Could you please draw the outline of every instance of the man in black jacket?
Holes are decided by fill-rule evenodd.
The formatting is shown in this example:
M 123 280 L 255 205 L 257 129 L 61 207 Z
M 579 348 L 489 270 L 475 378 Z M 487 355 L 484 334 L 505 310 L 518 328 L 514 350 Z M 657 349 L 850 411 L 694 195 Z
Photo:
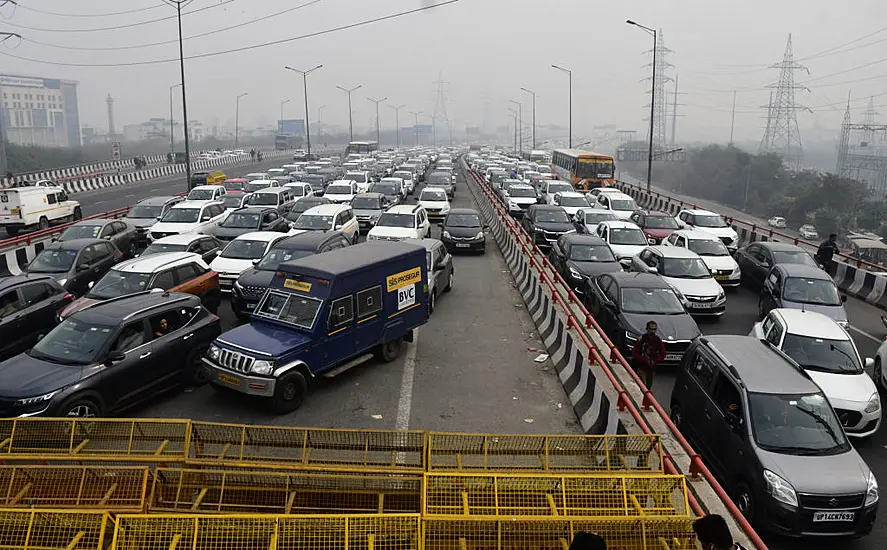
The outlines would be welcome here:
M 836 243 L 837 235 L 838 234 L 832 233 L 827 240 L 821 243 L 817 251 L 816 256 L 817 261 L 821 264 L 826 272 L 830 274 L 834 273 L 833 267 L 834 265 L 833 258 L 834 254 L 839 253 L 839 250 Z

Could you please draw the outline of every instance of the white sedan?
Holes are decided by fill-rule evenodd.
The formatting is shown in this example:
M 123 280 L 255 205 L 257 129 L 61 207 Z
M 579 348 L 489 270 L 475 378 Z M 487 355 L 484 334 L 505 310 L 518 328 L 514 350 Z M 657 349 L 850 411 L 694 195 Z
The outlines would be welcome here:
M 285 233 L 273 231 L 248 232 L 233 239 L 210 264 L 210 268 L 219 274 L 219 285 L 223 293 L 231 292 L 233 284 L 242 272 L 250 268 L 267 253 L 274 244 L 289 236 Z

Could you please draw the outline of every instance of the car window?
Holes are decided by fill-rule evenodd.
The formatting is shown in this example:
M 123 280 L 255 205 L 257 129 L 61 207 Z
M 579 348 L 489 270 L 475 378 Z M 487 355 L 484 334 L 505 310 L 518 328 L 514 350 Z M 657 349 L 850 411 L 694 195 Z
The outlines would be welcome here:
M 185 323 L 181 314 L 176 310 L 168 310 L 161 313 L 156 314 L 148 319 L 148 323 L 151 333 L 151 339 L 161 338 L 182 328 Z
M 378 313 L 382 307 L 382 291 L 381 286 L 376 286 L 361 291 L 357 293 L 357 309 L 358 317 L 363 318 Z
M 21 290 L 22 298 L 25 308 L 32 306 L 49 298 L 55 294 L 54 289 L 48 285 L 43 283 L 24 286 Z
M 168 290 L 176 285 L 175 284 L 172 270 L 166 270 L 156 275 L 151 285 L 151 288 L 158 288 L 164 290 Z
M 741 418 L 740 410 L 741 406 L 741 401 L 739 391 L 733 383 L 721 372 L 716 379 L 713 395 L 716 404 L 723 413 L 731 413 Z
M 126 231 L 127 227 L 125 226 L 127 225 L 122 222 L 117 221 L 112 224 L 114 228 L 115 233 L 120 233 Z
M 109 243 L 101 243 L 99 246 L 103 258 L 107 258 L 114 255 L 116 251 L 113 245 Z
M 715 372 L 715 364 L 702 352 L 700 348 L 693 359 L 690 368 L 690 372 L 700 385 L 703 390 L 707 391 L 714 376 Z
M 201 275 L 194 269 L 194 264 L 189 263 L 189 264 L 182 265 L 175 268 L 174 277 L 178 284 L 183 284 Z
M 99 251 L 97 245 L 91 245 L 87 247 L 81 252 L 80 263 L 85 263 L 91 265 L 100 259 L 102 255 Z
M 47 203 L 50 204 L 56 204 L 57 202 L 57 195 L 54 193 L 49 193 L 51 194 L 47 194 Z
M 139 320 L 125 325 L 123 329 L 110 348 L 111 351 L 126 353 L 144 344 L 150 340 L 147 336 L 143 320 Z
M 780 323 L 773 323 L 769 331 L 765 335 L 766 340 L 775 346 L 779 346 L 781 341 L 784 330 Z
M 0 296 L 0 319 L 7 317 L 22 309 L 22 306 L 16 291 L 12 290 Z
M 771 313 L 766 317 L 762 323 L 761 328 L 761 332 L 765 337 L 769 331 L 772 327 L 774 323 L 773 314 Z
M 353 298 L 349 295 L 336 300 L 331 303 L 328 321 L 328 329 L 332 331 L 349 324 L 353 319 L 354 315 L 353 308 Z
M 199 242 L 199 249 L 201 253 L 205 253 L 213 250 L 218 248 L 219 245 L 218 242 L 211 238 L 206 239 L 201 239 Z
M 102 229 L 99 235 L 99 238 L 104 238 L 110 236 L 114 234 L 114 231 L 113 224 L 106 224 Z
M 608 276 L 605 276 L 598 278 L 597 283 L 602 292 L 606 295 L 613 284 L 612 278 Z

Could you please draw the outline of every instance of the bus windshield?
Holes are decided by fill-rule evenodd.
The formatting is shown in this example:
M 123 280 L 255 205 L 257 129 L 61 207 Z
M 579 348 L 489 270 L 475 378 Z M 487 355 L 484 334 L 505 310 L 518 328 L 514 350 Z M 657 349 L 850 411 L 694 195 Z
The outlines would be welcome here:
M 576 177 L 583 178 L 594 178 L 609 179 L 614 177 L 614 164 L 612 160 L 608 159 L 586 159 L 580 158 L 577 164 Z

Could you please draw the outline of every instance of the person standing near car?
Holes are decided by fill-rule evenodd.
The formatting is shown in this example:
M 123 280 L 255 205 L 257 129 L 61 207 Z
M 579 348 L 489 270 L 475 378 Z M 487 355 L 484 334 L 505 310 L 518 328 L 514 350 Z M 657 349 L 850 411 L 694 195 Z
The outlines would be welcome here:
M 722 516 L 715 514 L 710 514 L 693 522 L 693 529 L 702 550 L 746 550 L 743 546 L 735 542 L 730 532 L 728 525 Z
M 646 331 L 637 341 L 634 346 L 632 353 L 632 366 L 635 370 L 647 389 L 651 390 L 653 382 L 654 373 L 659 363 L 665 359 L 666 353 L 664 342 L 657 334 L 658 326 L 656 322 L 649 320 L 646 324 Z
M 832 274 L 834 265 L 833 258 L 834 254 L 839 253 L 838 245 L 836 244 L 837 234 L 831 233 L 826 241 L 822 242 L 819 247 L 816 254 L 816 259 L 827 273 Z

